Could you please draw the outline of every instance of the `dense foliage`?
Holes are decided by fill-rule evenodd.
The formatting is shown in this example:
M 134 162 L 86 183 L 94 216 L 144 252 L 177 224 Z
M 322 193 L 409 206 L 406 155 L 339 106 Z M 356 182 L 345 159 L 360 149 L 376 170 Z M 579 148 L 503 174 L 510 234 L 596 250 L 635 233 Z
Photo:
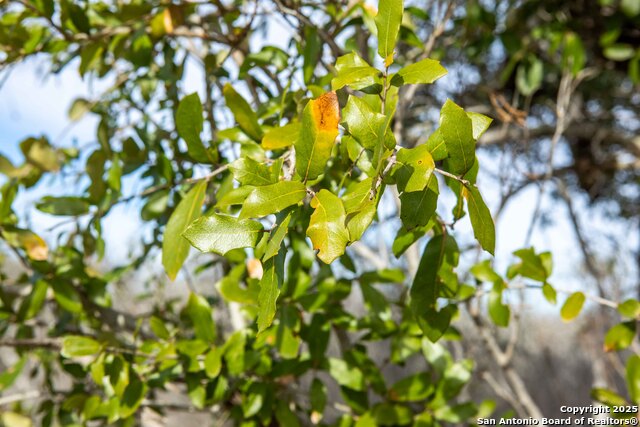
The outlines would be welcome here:
M 494 221 L 476 182 L 480 168 L 475 148 L 493 119 L 468 108 L 479 94 L 462 92 L 427 111 L 421 101 L 437 79 L 447 79 L 447 57 L 469 48 L 476 67 L 492 67 L 478 58 L 494 41 L 496 16 L 474 2 L 455 25 L 474 34 L 446 46 L 436 46 L 456 6 L 452 3 L 427 10 L 395 0 L 380 0 L 377 9 L 364 2 L 218 1 L 192 3 L 25 0 L 0 4 L 0 64 L 7 68 L 32 56 L 46 56 L 53 73 L 72 66 L 83 76 L 109 81 L 111 86 L 98 100 L 77 99 L 69 109 L 71 121 L 90 114 L 100 118 L 94 143 L 88 146 L 55 145 L 39 134 L 19 142 L 24 161 L 16 165 L 1 155 L 0 234 L 6 249 L 21 265 L 3 264 L 0 292 L 0 346 L 15 349 L 18 361 L 0 375 L 0 392 L 25 375 L 38 382 L 37 406 L 17 398 L 2 416 L 4 425 L 86 425 L 135 425 L 148 421 L 149 413 L 204 412 L 221 425 L 456 425 L 491 416 L 541 416 L 510 365 L 511 343 L 503 349 L 488 330 L 508 327 L 514 313 L 502 297 L 508 290 L 534 288 L 555 305 L 560 294 L 549 281 L 553 269 L 552 254 L 527 248 L 515 252 L 515 261 L 503 272 L 495 272 L 491 260 L 496 245 Z M 593 390 L 594 399 L 609 405 L 640 405 L 640 369 L 636 333 L 640 304 L 635 298 L 617 302 L 571 291 L 559 310 L 563 321 L 573 320 L 590 297 L 623 317 L 603 338 L 606 351 L 636 350 L 625 356 L 627 391 Z M 518 403 L 497 414 L 495 401 L 474 402 L 463 391 L 473 374 L 474 359 L 454 356 L 448 343 L 463 339 L 453 322 L 466 311 L 486 341 Z M 102 222 L 116 206 L 133 204 L 152 231 L 143 242 L 143 250 L 126 265 L 112 266 L 101 262 L 107 253 Z M 147 289 L 147 313 L 127 313 L 115 308 L 114 286 L 130 283 L 158 253 L 169 280 L 185 280 L 191 288 L 186 298 L 154 298 L 162 279 Z M 544 57 L 518 37 L 515 23 L 503 33 L 509 63 L 501 84 L 514 86 L 531 103 L 544 89 Z M 36 208 L 74 225 L 47 242 L 12 206 L 21 193 L 45 186 L 46 176 L 67 182 L 70 170 L 81 175 L 64 195 L 47 195 Z M 579 31 L 551 24 L 537 34 L 563 60 L 552 62 L 566 85 L 574 90 L 589 73 Z M 637 2 L 625 1 L 608 16 L 626 24 L 601 41 L 605 57 L 623 64 L 630 87 L 637 87 L 640 51 L 623 38 L 637 36 L 631 23 L 638 21 Z M 470 269 L 459 268 L 462 253 L 453 226 L 468 220 L 480 248 Z M 358 244 L 375 232 L 392 247 L 395 265 L 378 269 L 375 254 Z M 265 44 L 254 50 L 255 39 L 275 37 L 267 25 L 276 19 L 293 29 L 285 48 Z M 194 63 L 203 66 L 202 92 L 184 93 L 186 69 Z M 377 227 L 385 199 L 400 220 L 394 236 Z M 552 136 L 557 141 L 571 124 L 562 120 L 568 109 L 556 106 Z M 625 193 L 616 198 L 624 216 L 638 215 Z M 623 182 L 637 180 L 636 168 L 615 170 Z M 524 120 L 505 100 L 500 110 L 513 121 Z M 412 264 L 407 251 L 421 246 L 420 262 Z M 455 202 L 443 209 L 443 191 Z M 188 395 L 188 403 L 175 403 L 175 395 Z M 354 300 L 361 301 L 365 310 L 353 310 Z M 390 368 L 403 375 L 391 381 Z

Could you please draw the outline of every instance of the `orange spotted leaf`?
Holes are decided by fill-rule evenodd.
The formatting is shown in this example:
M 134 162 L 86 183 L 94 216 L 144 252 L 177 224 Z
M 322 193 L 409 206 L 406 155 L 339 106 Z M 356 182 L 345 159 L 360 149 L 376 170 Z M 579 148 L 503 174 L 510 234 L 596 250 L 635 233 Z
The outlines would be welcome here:
M 340 120 L 340 112 L 336 93 L 332 91 L 324 94 L 314 100 L 309 101 L 303 112 L 300 137 L 295 145 L 297 174 L 304 181 L 316 178 L 323 173 L 326 165 L 331 156 L 331 152 L 338 133 L 338 124 Z

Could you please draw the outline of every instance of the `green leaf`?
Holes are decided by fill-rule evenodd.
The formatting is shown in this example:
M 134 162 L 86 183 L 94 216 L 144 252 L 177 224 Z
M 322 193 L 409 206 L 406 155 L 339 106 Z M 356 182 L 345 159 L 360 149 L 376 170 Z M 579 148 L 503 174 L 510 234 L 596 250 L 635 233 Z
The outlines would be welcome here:
M 344 121 L 343 123 L 347 131 L 364 147 L 368 149 L 374 149 L 378 142 L 380 129 L 386 123 L 386 117 L 378 112 L 374 111 L 368 103 L 363 99 L 351 94 L 343 111 Z
M 463 109 L 450 100 L 447 100 L 441 111 L 439 132 L 444 140 L 449 155 L 448 159 L 451 173 L 461 176 L 465 174 L 473 165 L 475 160 L 475 141 L 473 135 L 473 130 L 472 121 Z
M 286 305 L 281 308 L 279 322 L 276 334 L 276 347 L 280 355 L 286 359 L 293 359 L 298 357 L 299 347 L 300 349 L 299 325 L 301 313 L 295 307 Z
M 375 18 L 375 22 L 378 33 L 378 52 L 380 56 L 385 62 L 386 67 L 393 62 L 393 57 L 396 41 L 402 20 L 403 10 L 403 0 L 379 0 L 378 13 Z
M 427 231 L 434 227 L 432 222 L 426 225 L 421 227 L 417 227 L 409 231 L 404 226 L 399 229 L 395 238 L 392 245 L 392 250 L 396 258 L 398 258 L 412 245 L 425 235 Z
M 206 193 L 207 181 L 201 181 L 195 185 L 179 203 L 169 219 L 166 226 L 163 237 L 162 252 L 162 263 L 170 279 L 174 280 L 188 255 L 190 246 L 188 241 L 184 238 L 182 234 L 188 226 L 200 217 L 202 207 Z
M 329 368 L 328 370 L 331 376 L 342 386 L 347 387 L 353 390 L 360 391 L 364 390 L 365 384 L 365 378 L 362 371 L 358 368 L 350 365 L 344 360 L 335 358 L 328 358 Z
M 591 397 L 596 401 L 604 404 L 608 406 L 624 406 L 629 405 L 625 398 L 610 390 L 605 389 L 601 388 L 594 388 L 591 392 Z
M 150 221 L 154 219 L 158 218 L 166 211 L 168 204 L 170 191 L 168 189 L 155 192 L 151 194 L 144 205 L 141 210 L 141 218 L 146 221 Z
M 321 189 L 312 200 L 311 205 L 315 210 L 311 216 L 306 235 L 311 239 L 314 250 L 319 250 L 318 257 L 324 262 L 328 264 L 343 254 L 349 239 L 349 235 L 345 226 L 346 214 L 342 201 L 337 196 L 325 189 Z
M 358 182 L 351 182 L 342 197 L 342 199 L 346 213 L 349 214 L 359 211 L 366 203 L 370 199 L 371 187 L 373 182 L 373 178 L 367 178 Z
M 270 168 L 266 165 L 255 160 L 249 157 L 242 157 L 231 163 L 229 167 L 234 177 L 240 184 L 244 185 L 263 186 L 273 184 L 275 183 Z
M 354 52 L 338 57 L 335 66 L 337 74 L 331 81 L 331 89 L 335 91 L 347 86 L 355 90 L 362 90 L 366 88 L 381 88 L 380 71 L 370 65 Z
M 319 378 L 314 378 L 311 385 L 310 392 L 310 401 L 312 410 L 317 413 L 322 414 L 326 405 L 327 401 L 327 389 L 323 382 Z
M 314 100 L 310 100 L 304 108 L 301 129 L 300 137 L 295 146 L 296 156 L 296 173 L 305 182 L 316 178 L 323 173 L 327 163 L 330 159 L 335 140 L 338 134 L 338 126 L 340 115 L 337 97 L 335 92 L 328 92 Z
M 262 261 L 265 262 L 277 254 L 280 250 L 283 241 L 288 231 L 289 224 L 291 219 L 291 211 L 282 219 L 277 218 L 279 223 L 276 227 L 272 232 L 266 247 L 265 252 L 262 258 Z
M 377 198 L 373 200 L 367 199 L 359 209 L 348 216 L 347 223 L 347 228 L 350 242 L 354 242 L 360 239 L 373 221 L 377 212 Z M 378 198 L 380 193 L 379 192 L 377 196 Z
M 119 413 L 121 418 L 127 418 L 133 415 L 137 411 L 143 400 L 147 392 L 147 385 L 140 380 L 136 374 L 131 377 L 129 384 L 126 387 L 122 396 Z
M 529 96 L 538 90 L 542 85 L 544 73 L 542 60 L 532 56 L 526 63 L 521 63 L 517 70 L 516 79 L 517 87 L 524 96 Z
M 430 136 L 424 145 L 426 145 L 434 160 L 434 161 L 438 161 L 443 160 L 447 158 L 449 154 L 443 137 L 440 129 L 436 129 Z
M 418 313 L 429 308 L 435 307 L 438 296 L 439 298 L 438 275 L 438 271 L 445 260 L 449 265 L 453 266 L 457 264 L 458 248 L 454 239 L 448 235 L 436 235 L 426 245 L 410 290 L 411 302 L 411 307 L 414 312 Z
M 629 17 L 637 17 L 640 13 L 640 2 L 637 0 L 621 0 L 620 7 L 625 14 Z
M 192 292 L 185 308 L 185 312 L 191 320 L 193 325 L 196 337 L 201 340 L 210 343 L 214 342 L 216 334 L 215 324 L 213 320 L 211 307 L 205 298 Z
M 609 59 L 615 61 L 626 61 L 632 58 L 635 54 L 635 50 L 632 45 L 628 44 L 621 43 L 617 43 L 612 45 L 605 48 L 603 52 L 604 56 Z
M 578 316 L 584 304 L 585 300 L 585 295 L 581 292 L 575 292 L 568 297 L 561 309 L 561 315 L 562 319 L 566 322 L 573 320 L 574 318 Z
M 352 183 L 347 189 L 342 197 L 342 199 L 347 216 L 347 227 L 351 242 L 359 240 L 371 223 L 376 215 L 379 193 L 375 199 L 371 199 L 372 178 L 368 178 L 356 183 Z
M 210 350 L 205 357 L 204 364 L 206 374 L 209 378 L 213 378 L 217 377 L 220 373 L 222 366 L 222 356 L 224 348 L 222 347 L 217 347 Z
M 497 326 L 504 327 L 508 326 L 510 318 L 510 310 L 509 306 L 502 303 L 502 297 L 504 285 L 502 279 L 498 279 L 494 285 L 493 289 L 489 295 L 488 311 L 492 320 Z
M 251 220 L 237 218 L 225 215 L 215 214 L 197 219 L 184 231 L 183 236 L 195 247 L 203 252 L 214 252 L 220 255 L 224 255 L 229 251 L 239 248 L 254 247 L 257 242 L 258 238 L 263 231 L 263 226 L 259 222 Z
M 447 74 L 447 70 L 438 61 L 428 58 L 406 66 L 399 70 L 391 79 L 391 84 L 398 86 L 409 84 L 430 84 Z
M 474 186 L 463 188 L 463 194 L 467 200 L 469 215 L 475 236 L 482 248 L 493 255 L 495 251 L 495 226 L 490 212 L 483 200 L 478 189 Z
M 437 200 L 439 191 L 437 179 L 433 173 L 429 178 L 427 186 L 422 191 L 410 192 L 405 192 L 400 196 L 401 206 L 400 215 L 404 228 L 411 231 L 417 227 L 426 226 L 435 212 L 437 205 Z
M 424 400 L 433 392 L 433 386 L 431 382 L 431 375 L 426 373 L 419 373 L 414 375 L 404 378 L 393 385 L 389 391 L 389 397 L 393 400 L 403 402 L 412 402 Z
M 263 137 L 263 132 L 258 122 L 257 116 L 247 101 L 239 94 L 235 90 L 228 82 L 223 89 L 223 94 L 227 105 L 232 112 L 238 125 L 243 132 L 255 141 L 260 142 Z
M 201 102 L 198 94 L 194 92 L 181 100 L 176 111 L 176 128 L 180 136 L 186 142 L 188 153 L 193 159 L 199 162 L 211 162 L 211 159 L 202 141 L 200 136 L 203 129 L 203 111 Z
M 575 77 L 583 68 L 586 61 L 586 53 L 580 37 L 575 32 L 567 32 L 564 38 L 563 61 L 563 67 L 570 70 Z
M 494 283 L 499 280 L 500 280 L 500 276 L 495 272 L 489 260 L 486 260 L 482 262 L 474 265 L 470 270 L 470 271 L 477 280 L 484 282 L 489 282 Z
M 380 426 L 392 426 L 407 425 L 411 423 L 413 413 L 409 407 L 387 403 L 379 403 L 373 407 L 372 411 L 375 421 L 375 425 Z
M 629 318 L 636 319 L 640 318 L 640 301 L 633 299 L 628 299 L 618 305 L 618 312 L 623 316 Z
M 68 114 L 70 121 L 77 121 L 81 119 L 84 115 L 86 113 L 91 110 L 91 102 L 83 98 L 76 98 L 73 102 L 69 110 Z
M 99 342 L 91 338 L 83 336 L 67 336 L 63 338 L 61 351 L 61 355 L 67 358 L 70 358 L 95 355 L 101 351 L 102 347 Z
M 300 134 L 300 123 L 294 122 L 281 127 L 274 128 L 266 132 L 263 137 L 261 142 L 262 146 L 265 150 L 276 150 L 288 147 L 296 143 Z
M 612 327 L 606 334 L 604 342 L 604 350 L 608 352 L 611 351 L 619 351 L 628 348 L 631 344 L 636 335 L 636 320 L 620 323 Z
M 477 413 L 477 409 L 475 404 L 471 402 L 464 403 L 450 406 L 449 405 L 438 408 L 434 413 L 435 417 L 439 420 L 458 425 L 465 424 L 465 421 L 471 421 Z
M 392 175 L 395 180 L 399 192 L 416 192 L 424 190 L 429 183 L 433 171 L 435 167 L 434 161 L 426 145 L 421 145 L 410 149 L 403 148 L 399 149 L 396 155 L 396 165 L 392 171 Z
M 89 212 L 90 204 L 85 198 L 67 196 L 63 197 L 45 196 L 41 200 L 36 206 L 38 210 L 52 215 L 63 216 L 77 216 L 86 214 Z
M 224 345 L 224 359 L 227 365 L 227 369 L 231 375 L 238 375 L 243 373 L 245 364 L 245 349 L 246 337 L 243 331 L 235 331 Z
M 149 324 L 153 333 L 159 338 L 165 340 L 169 339 L 170 335 L 169 331 L 165 325 L 165 320 L 162 319 L 156 316 L 152 316 L 149 320 Z
M 53 148 L 46 138 L 42 137 L 43 138 L 28 138 L 20 143 L 20 148 L 24 155 L 28 163 L 44 171 L 58 171 L 60 168 L 60 161 L 58 152 Z
M 305 40 L 303 54 L 303 78 L 306 85 L 309 85 L 312 81 L 314 74 L 314 72 L 318 64 L 322 50 L 323 45 L 317 33 L 317 29 L 313 26 L 305 26 Z
M 448 329 L 456 309 L 455 306 L 449 305 L 439 310 L 433 309 L 427 309 L 415 314 L 419 327 L 430 341 L 435 343 L 437 341 L 445 334 Z
M 260 281 L 260 290 L 258 298 L 258 316 L 257 320 L 258 326 L 258 332 L 261 332 L 271 325 L 277 309 L 276 304 L 284 278 L 284 253 L 271 258 L 265 262 L 263 275 Z
M 290 409 L 288 400 L 278 400 L 277 405 L 275 411 L 275 417 L 278 425 L 284 426 L 299 427 L 301 426 L 300 422 L 294 412 Z
M 521 263 L 514 266 L 512 270 L 513 275 L 517 274 L 541 282 L 545 282 L 551 274 L 551 267 L 546 267 L 542 257 L 550 257 L 549 253 L 536 254 L 533 248 L 527 248 L 515 251 L 514 254 L 521 259 Z
M 221 195 L 215 206 L 218 209 L 223 210 L 231 206 L 243 204 L 249 194 L 253 191 L 254 187 L 250 186 L 241 186 L 230 190 L 230 191 L 225 194 Z
M 636 355 L 631 355 L 627 361 L 626 372 L 626 376 L 627 388 L 632 401 L 636 404 L 640 404 L 640 356 Z
M 264 384 L 260 383 L 251 383 L 246 393 L 242 397 L 242 410 L 245 418 L 249 418 L 257 414 L 260 410 L 266 398 L 266 388 Z
M 342 201 L 347 215 L 347 229 L 349 232 L 349 239 L 352 243 L 360 239 L 375 217 L 377 209 L 380 193 L 377 194 L 375 199 L 371 200 L 371 185 L 374 181 L 371 177 L 358 182 L 350 184 L 342 197 Z
M 103 56 L 104 51 L 104 47 L 97 43 L 87 43 L 83 48 L 80 53 L 81 62 L 78 68 L 79 74 L 84 77 L 85 73 L 96 68 Z
M 257 296 L 258 290 L 253 287 L 248 288 L 241 285 L 243 277 L 246 271 L 246 266 L 242 262 L 231 269 L 216 285 L 220 293 L 225 300 L 229 302 L 237 302 L 243 304 L 255 304 L 257 300 Z
M 279 212 L 287 207 L 298 203 L 303 200 L 306 195 L 306 186 L 302 183 L 298 181 L 281 181 L 275 184 L 264 186 L 254 188 L 245 201 L 240 214 L 240 218 L 247 218 L 252 217 L 257 218 L 262 217 Z
M 479 113 L 471 112 L 466 112 L 467 116 L 471 119 L 472 125 L 472 130 L 473 138 L 477 141 L 480 137 L 489 127 L 493 120 L 489 117 Z
M 5 390 L 12 386 L 15 381 L 20 375 L 28 359 L 24 355 L 19 361 L 12 366 L 4 369 L 4 371 L 0 373 L 0 391 Z
M 550 303 L 555 305 L 557 301 L 557 293 L 556 291 L 551 284 L 545 282 L 542 287 L 542 291 L 544 296 Z
M 28 297 L 23 300 L 18 313 L 18 317 L 20 321 L 28 320 L 36 316 L 40 311 L 44 304 L 49 286 L 44 280 L 39 280 L 33 284 L 32 289 Z
M 71 284 L 66 281 L 60 280 L 55 280 L 50 283 L 54 293 L 54 297 L 56 301 L 63 309 L 73 313 L 80 313 L 83 308 L 82 303 L 79 296 Z

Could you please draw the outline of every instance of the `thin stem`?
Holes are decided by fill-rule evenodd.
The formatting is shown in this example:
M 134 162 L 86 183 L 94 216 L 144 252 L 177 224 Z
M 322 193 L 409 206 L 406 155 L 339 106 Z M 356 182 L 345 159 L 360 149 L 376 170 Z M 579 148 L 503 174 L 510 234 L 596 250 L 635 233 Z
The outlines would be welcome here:
M 442 175 L 450 178 L 455 180 L 459 182 L 466 187 L 471 187 L 472 185 L 469 181 L 451 173 L 444 170 L 438 168 L 434 168 L 434 171 Z

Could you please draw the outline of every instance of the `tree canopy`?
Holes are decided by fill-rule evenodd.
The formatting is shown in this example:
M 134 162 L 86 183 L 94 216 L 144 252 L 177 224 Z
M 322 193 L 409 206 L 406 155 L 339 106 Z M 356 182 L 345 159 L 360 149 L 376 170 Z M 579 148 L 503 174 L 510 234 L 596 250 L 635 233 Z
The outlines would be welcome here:
M 7 426 L 52 425 L 173 425 L 188 413 L 214 425 L 436 426 L 478 424 L 482 418 L 546 417 L 514 361 L 526 301 L 553 306 L 556 323 L 573 321 L 589 304 L 597 326 L 587 331 L 601 357 L 616 379 L 603 382 L 598 377 L 580 395 L 609 406 L 628 408 L 610 417 L 637 419 L 640 401 L 639 284 L 619 286 L 615 263 L 595 251 L 576 211 L 576 200 L 584 196 L 593 210 L 604 208 L 608 219 L 637 227 L 639 216 L 640 2 L 633 0 L 450 2 L 356 1 L 161 1 L 9 0 L 0 4 L 0 83 L 21 77 L 10 74 L 18 64 L 43 60 L 50 75 L 72 69 L 88 81 L 100 81 L 108 88 L 93 99 L 78 98 L 68 107 L 71 124 L 90 116 L 98 118 L 94 139 L 82 144 L 35 134 L 15 143 L 24 158 L 17 162 L 0 153 L 0 367 L 0 421 Z M 528 245 L 496 263 L 496 223 L 505 207 L 532 185 L 539 190 L 528 237 L 558 205 L 565 206 L 593 289 L 557 286 L 552 253 Z M 140 216 L 139 247 L 123 265 L 110 263 L 105 222 L 117 207 L 127 204 Z M 16 199 L 37 191 L 45 192 L 34 208 L 60 220 L 46 231 L 16 207 Z M 500 196 L 495 210 L 486 195 L 489 187 Z M 470 392 L 476 382 L 490 391 Z M 19 391 L 27 377 L 32 390 Z

